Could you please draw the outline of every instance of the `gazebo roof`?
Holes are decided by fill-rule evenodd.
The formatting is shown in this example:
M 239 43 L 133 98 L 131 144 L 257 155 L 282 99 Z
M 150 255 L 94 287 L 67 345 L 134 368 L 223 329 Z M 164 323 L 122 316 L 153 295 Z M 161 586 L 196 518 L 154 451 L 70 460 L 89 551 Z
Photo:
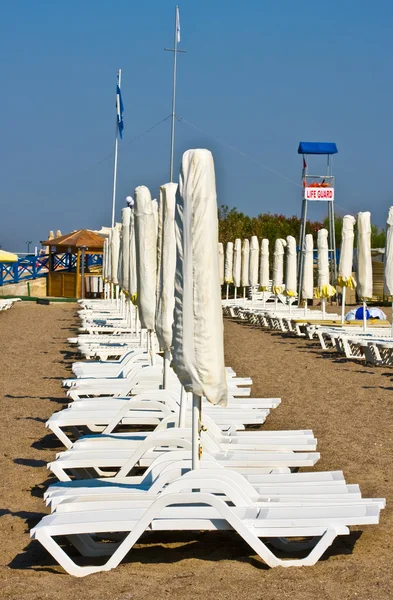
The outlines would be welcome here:
M 85 247 L 90 251 L 94 250 L 101 251 L 103 250 L 104 242 L 104 237 L 95 233 L 92 231 L 82 229 L 50 240 L 42 241 L 42 245 L 46 245 L 51 247 L 54 246 L 58 249 L 68 249 L 75 250 L 79 248 Z

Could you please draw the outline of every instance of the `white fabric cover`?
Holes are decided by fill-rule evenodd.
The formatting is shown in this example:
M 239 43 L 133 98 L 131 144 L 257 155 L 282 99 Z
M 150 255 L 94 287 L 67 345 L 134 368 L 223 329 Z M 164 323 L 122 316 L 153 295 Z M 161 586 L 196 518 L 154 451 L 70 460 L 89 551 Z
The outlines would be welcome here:
M 286 272 L 286 294 L 291 297 L 297 296 L 297 264 L 296 241 L 293 236 L 287 236 L 286 241 L 287 239 Z
M 136 303 L 137 295 L 137 285 L 136 262 L 136 257 L 135 234 L 135 220 L 134 207 L 130 209 L 130 218 L 129 241 L 129 283 L 128 292 L 131 299 L 133 303 Z M 132 205 L 135 206 L 135 203 Z
M 249 266 L 249 285 L 254 286 L 258 286 L 259 270 L 259 244 L 257 236 L 252 236 L 250 245 Z
M 129 267 L 130 245 L 129 239 L 130 233 L 130 218 L 131 208 L 122 208 L 122 229 L 121 233 L 122 243 L 122 264 L 121 273 L 122 279 L 120 282 L 122 289 L 128 293 L 129 283 Z
M 118 264 L 119 260 L 120 240 L 120 234 L 117 225 L 112 228 L 111 243 L 111 280 L 113 284 L 118 284 Z
M 110 229 L 108 237 L 108 245 L 107 262 L 107 266 L 106 270 L 107 276 L 107 281 L 111 283 L 112 281 L 112 229 Z
M 318 252 L 318 287 L 321 288 L 324 286 L 329 285 L 329 268 L 328 245 L 328 231 L 325 229 L 320 229 L 318 232 L 317 242 Z
M 106 237 L 104 240 L 103 252 L 102 271 L 102 278 L 105 282 L 107 278 L 107 265 L 108 245 L 108 241 Z
M 357 244 L 357 272 L 358 294 L 362 300 L 371 299 L 373 294 L 372 275 L 371 241 L 371 216 L 370 212 L 359 212 L 357 220 L 358 235 Z
M 135 189 L 135 209 L 134 207 L 135 227 L 136 262 L 137 284 L 137 302 L 141 327 L 153 331 L 155 324 L 156 290 L 156 265 L 157 259 L 156 246 L 157 242 L 156 233 L 156 226 L 150 192 L 146 186 L 140 186 Z
M 303 277 L 301 294 L 303 299 L 306 300 L 313 299 L 314 293 L 314 279 L 313 256 L 313 251 L 314 243 L 312 234 L 306 234 L 305 238 L 304 247 Z
M 241 254 L 241 286 L 246 287 L 250 285 L 249 278 L 249 263 L 250 245 L 248 239 L 244 239 L 242 243 Z
M 152 202 L 152 207 L 155 221 L 156 233 L 156 239 L 158 236 L 158 201 L 155 199 L 153 199 Z
M 285 288 L 283 283 L 284 273 L 284 249 L 288 243 L 283 239 L 279 238 L 275 240 L 274 254 L 273 271 L 273 291 L 275 294 L 279 294 L 283 292 Z
M 260 270 L 259 281 L 260 279 L 260 286 L 262 291 L 266 291 L 269 287 L 270 282 L 269 265 L 269 241 L 267 238 L 263 238 L 261 242 Z
M 233 255 L 234 247 L 233 242 L 228 242 L 226 246 L 225 257 L 224 275 L 224 279 L 225 283 L 230 284 L 233 282 Z
M 224 249 L 223 245 L 220 241 L 218 244 L 219 265 L 219 274 L 220 284 L 223 285 L 224 283 L 224 264 L 225 260 L 224 253 Z
M 319 298 L 331 298 L 336 292 L 335 288 L 330 283 L 329 258 L 328 232 L 325 228 L 318 231 L 317 245 L 318 251 L 318 287 L 316 291 L 316 296 Z
M 385 258 L 384 279 L 385 289 L 388 295 L 393 296 L 393 206 L 389 208 L 387 223 L 387 229 L 385 251 Z
M 338 276 L 338 282 L 340 285 L 344 285 L 351 280 L 352 276 L 353 264 L 354 231 L 354 226 L 356 219 L 351 215 L 345 215 L 343 219 L 342 230 L 342 237 Z
M 241 260 L 242 262 L 241 252 L 242 248 L 241 241 L 238 237 L 235 240 L 233 260 L 233 281 L 235 288 L 240 287 L 241 283 Z
M 158 228 L 157 251 L 157 295 L 156 318 L 156 333 L 161 349 L 166 350 L 170 349 L 172 342 L 172 333 L 174 306 L 174 283 L 176 267 L 176 251 L 175 218 L 176 196 L 178 185 L 175 183 L 168 183 L 160 187 L 160 199 L 158 207 Z
M 227 401 L 227 390 L 223 343 L 223 327 L 217 246 L 218 240 L 218 226 L 216 192 L 214 166 L 212 154 L 207 150 L 188 150 L 183 156 L 179 182 L 176 217 L 177 259 L 175 282 L 175 306 L 173 336 L 173 367 L 185 389 L 199 396 L 205 396 L 211 403 L 225 406 Z

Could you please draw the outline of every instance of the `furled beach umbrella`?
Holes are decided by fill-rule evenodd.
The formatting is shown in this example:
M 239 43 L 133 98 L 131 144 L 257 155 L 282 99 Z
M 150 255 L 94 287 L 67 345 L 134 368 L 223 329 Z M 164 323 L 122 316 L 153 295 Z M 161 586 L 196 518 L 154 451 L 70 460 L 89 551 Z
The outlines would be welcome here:
M 233 242 L 227 242 L 225 253 L 224 277 L 226 285 L 226 298 L 228 301 L 229 291 L 229 286 L 233 281 Z
M 249 241 L 247 238 L 242 241 L 241 256 L 241 284 L 243 288 L 243 297 L 244 301 L 246 292 L 245 288 L 250 285 L 249 278 L 249 262 L 250 246 Z
M 270 281 L 269 270 L 269 240 L 265 237 L 261 242 L 260 270 L 260 277 L 259 275 L 260 283 L 260 287 L 261 291 L 267 291 L 269 287 Z
M 386 295 L 390 295 L 392 298 L 392 310 L 393 308 L 393 206 L 389 208 L 387 222 L 387 229 L 385 251 L 384 283 Z M 392 338 L 393 336 L 393 318 L 392 320 Z
M 224 249 L 223 245 L 220 241 L 218 244 L 219 265 L 219 270 L 220 284 L 223 285 L 224 283 L 224 264 L 225 260 L 224 257 Z
M 118 264 L 119 260 L 120 240 L 120 236 L 118 228 L 116 224 L 112 229 L 111 244 L 111 280 L 114 285 L 118 285 Z
M 122 209 L 122 228 L 121 232 L 122 244 L 122 266 L 121 270 L 122 278 L 121 285 L 123 290 L 128 294 L 129 284 L 129 274 L 130 266 L 129 268 L 130 246 L 130 223 L 131 209 L 127 207 Z
M 106 237 L 104 240 L 103 252 L 102 261 L 102 270 L 101 274 L 104 285 L 104 296 L 106 299 L 107 295 L 107 287 L 106 289 L 107 283 L 107 267 L 108 245 L 108 240 Z
M 250 286 L 254 287 L 258 285 L 259 273 L 259 244 L 257 236 L 252 236 L 250 244 L 249 269 L 249 282 Z
M 284 249 L 288 243 L 284 239 L 278 238 L 275 242 L 274 252 L 273 273 L 273 292 L 276 296 L 276 302 L 278 295 L 283 293 L 285 289 L 284 282 Z
M 56 233 L 56 238 L 61 237 L 62 237 L 62 233 L 61 230 L 57 230 Z
M 234 293 L 234 297 L 236 300 L 237 289 L 241 284 L 241 259 L 242 261 L 241 252 L 241 240 L 238 238 L 236 238 L 235 241 L 233 259 L 233 273 Z
M 158 201 L 155 199 L 153 199 L 152 202 L 152 208 L 154 216 L 156 229 L 156 239 L 158 236 Z
M 132 302 L 136 306 L 137 296 L 137 285 L 136 262 L 136 257 L 135 234 L 135 208 L 133 203 L 133 208 L 131 208 L 130 215 L 129 245 L 129 285 L 128 292 Z
M 172 343 L 172 334 L 174 303 L 174 285 L 176 266 L 175 208 L 176 204 L 176 193 L 178 185 L 174 183 L 168 183 L 160 187 L 160 199 L 158 209 L 157 267 L 157 282 L 155 328 L 160 347 L 164 352 L 164 373 L 163 388 L 167 388 L 170 364 L 170 350 Z
M 49 234 L 47 239 L 50 240 L 54 239 L 55 238 L 53 230 L 50 230 Z
M 312 300 L 314 295 L 314 266 L 313 253 L 314 243 L 312 234 L 306 234 L 304 244 L 303 255 L 304 253 L 303 273 L 303 277 L 301 291 L 301 296 L 305 303 L 305 313 L 307 309 L 307 300 Z
M 330 284 L 329 261 L 328 238 L 328 232 L 325 228 L 318 231 L 317 243 L 318 251 L 318 287 L 316 291 L 316 297 L 321 299 L 323 318 L 325 318 L 326 306 L 326 299 L 332 297 L 336 292 L 335 288 Z
M 354 289 L 356 286 L 356 282 L 352 274 L 353 266 L 354 227 L 356 220 L 352 215 L 347 215 L 343 217 L 342 232 L 342 237 L 340 257 L 337 284 L 342 287 L 342 324 L 345 319 L 345 311 L 346 291 L 347 287 Z
M 107 254 L 107 268 L 106 266 L 107 281 L 109 284 L 109 291 L 111 291 L 112 279 L 112 248 L 111 250 L 112 244 L 112 229 L 110 229 L 108 237 Z
M 148 341 L 153 362 L 154 356 L 152 345 L 155 322 L 156 296 L 157 239 L 156 230 L 156 224 L 150 192 L 146 186 L 140 186 L 135 189 L 135 206 L 134 210 L 135 224 L 136 260 L 137 285 L 138 291 L 137 298 L 137 302 L 141 327 L 148 330 Z
M 193 468 L 198 468 L 201 449 L 200 441 L 201 419 L 201 397 L 205 396 L 209 402 L 225 406 L 227 401 L 227 390 L 223 343 L 223 328 L 217 247 L 218 237 L 218 223 L 214 167 L 212 154 L 206 150 L 188 150 L 183 156 L 179 184 L 180 194 L 177 201 L 176 223 L 177 233 L 177 261 L 175 281 L 175 306 L 173 336 L 173 367 L 186 391 L 193 393 L 192 426 L 192 439 L 193 443 L 192 460 Z
M 286 272 L 286 295 L 290 298 L 295 298 L 297 295 L 297 264 L 296 241 L 293 236 L 287 236 L 286 241 L 287 239 Z
M 357 219 L 357 230 L 358 234 L 357 245 L 357 272 L 358 296 L 363 300 L 363 326 L 366 330 L 367 317 L 366 316 L 366 304 L 367 300 L 372 298 L 373 294 L 372 269 L 371 246 L 371 216 L 370 212 L 359 212 Z

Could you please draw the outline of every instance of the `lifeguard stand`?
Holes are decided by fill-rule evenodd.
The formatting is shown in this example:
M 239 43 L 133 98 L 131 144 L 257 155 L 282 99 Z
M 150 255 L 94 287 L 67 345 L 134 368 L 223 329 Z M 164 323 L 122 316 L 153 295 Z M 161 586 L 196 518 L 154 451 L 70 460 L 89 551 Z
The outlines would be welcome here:
M 309 202 L 327 202 L 328 206 L 329 259 L 332 282 L 336 282 L 337 274 L 336 246 L 335 237 L 335 221 L 334 200 L 335 194 L 334 185 L 335 181 L 332 172 L 332 155 L 338 152 L 337 147 L 335 143 L 314 142 L 300 142 L 297 153 L 303 155 L 302 186 L 302 208 L 299 247 L 299 261 L 298 265 L 299 279 L 299 299 L 300 301 L 303 274 L 304 260 L 304 250 L 306 231 L 306 226 Z M 327 157 L 326 175 L 310 175 L 308 172 L 308 161 L 310 155 L 322 155 Z

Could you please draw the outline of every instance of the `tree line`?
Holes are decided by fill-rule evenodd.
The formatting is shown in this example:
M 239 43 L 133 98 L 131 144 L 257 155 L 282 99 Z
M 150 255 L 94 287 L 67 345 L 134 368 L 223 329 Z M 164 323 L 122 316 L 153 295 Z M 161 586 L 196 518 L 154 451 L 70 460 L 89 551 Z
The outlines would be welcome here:
M 249 238 L 254 235 L 260 238 L 267 238 L 271 246 L 277 238 L 285 238 L 289 235 L 293 236 L 299 243 L 300 227 L 300 218 L 296 216 L 288 217 L 282 214 L 262 213 L 255 217 L 251 217 L 239 211 L 235 208 L 230 209 L 227 205 L 221 205 L 218 210 L 219 224 L 219 240 L 225 244 L 229 241 L 234 242 L 236 238 L 244 239 Z M 385 248 L 386 231 L 372 224 L 371 241 L 372 248 Z M 316 245 L 316 235 L 319 229 L 324 227 L 328 229 L 328 218 L 323 221 L 307 221 L 306 228 L 306 233 L 310 233 L 314 235 Z M 336 215 L 335 220 L 335 229 L 336 245 L 339 249 L 341 245 L 342 217 Z M 356 226 L 355 228 L 355 247 L 356 245 Z

